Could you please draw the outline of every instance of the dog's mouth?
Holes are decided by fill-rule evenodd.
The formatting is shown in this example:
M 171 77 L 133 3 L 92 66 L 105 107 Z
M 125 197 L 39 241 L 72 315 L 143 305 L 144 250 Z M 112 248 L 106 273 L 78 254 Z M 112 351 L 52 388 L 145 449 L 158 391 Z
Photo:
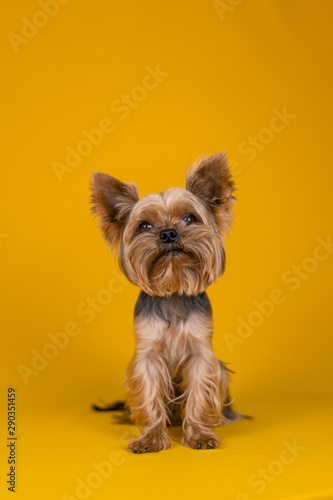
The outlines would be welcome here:
M 168 255 L 172 256 L 180 253 L 187 253 L 185 252 L 181 249 L 172 249 L 171 250 L 167 250 L 161 254 L 164 255 Z
M 157 263 L 160 259 L 168 259 L 176 257 L 181 254 L 190 255 L 184 249 L 179 246 L 171 246 L 170 244 L 169 248 L 165 248 L 161 249 L 160 250 L 158 254 L 154 259 L 150 266 L 152 266 Z
M 159 257 L 168 256 L 175 256 L 179 254 L 188 254 L 184 249 L 184 248 L 179 245 L 175 245 L 171 244 L 167 246 L 160 251 Z
M 185 256 L 190 259 L 194 259 L 194 258 L 193 254 L 192 254 L 185 249 L 179 246 L 175 247 L 167 248 L 162 250 L 159 254 L 156 260 L 156 261 L 163 258 L 167 259 L 171 259 L 179 257 L 179 258 L 183 256 L 185 259 Z

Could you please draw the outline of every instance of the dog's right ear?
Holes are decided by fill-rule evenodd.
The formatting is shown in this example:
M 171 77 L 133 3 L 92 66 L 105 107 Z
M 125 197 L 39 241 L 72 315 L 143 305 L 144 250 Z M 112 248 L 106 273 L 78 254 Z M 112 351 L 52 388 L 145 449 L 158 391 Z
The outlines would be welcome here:
M 139 199 L 137 187 L 131 183 L 125 183 L 107 174 L 95 172 L 92 175 L 91 189 L 92 187 L 92 196 L 91 201 L 93 206 L 92 211 L 97 216 L 99 224 L 105 239 L 112 250 L 116 249 L 120 243 L 122 232 L 132 208 Z
M 227 233 L 230 229 L 232 218 L 232 208 L 235 201 L 233 194 L 235 189 L 228 166 L 225 152 L 206 157 L 196 162 L 194 166 L 188 173 L 186 181 L 186 189 L 201 199 L 214 215 L 216 223 L 222 233 Z

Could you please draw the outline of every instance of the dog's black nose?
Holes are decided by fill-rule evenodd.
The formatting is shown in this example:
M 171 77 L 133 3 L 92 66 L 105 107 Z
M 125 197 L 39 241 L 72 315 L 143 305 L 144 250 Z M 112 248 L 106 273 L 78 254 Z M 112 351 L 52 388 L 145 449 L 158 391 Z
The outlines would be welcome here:
M 163 243 L 172 243 L 176 241 L 178 236 L 176 230 L 172 229 L 165 229 L 167 230 L 163 230 L 160 234 L 160 238 Z

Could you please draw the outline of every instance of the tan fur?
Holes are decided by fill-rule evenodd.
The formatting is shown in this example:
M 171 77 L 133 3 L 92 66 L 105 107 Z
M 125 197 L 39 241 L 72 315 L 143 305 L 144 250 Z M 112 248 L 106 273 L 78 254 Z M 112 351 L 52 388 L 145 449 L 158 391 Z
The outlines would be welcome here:
M 188 171 L 188 175 L 186 181 L 186 188 L 194 194 L 200 197 L 212 211 L 217 225 L 222 233 L 228 233 L 230 229 L 232 221 L 232 208 L 235 201 L 233 194 L 235 190 L 234 183 L 231 178 L 225 152 L 214 155 L 209 158 L 205 157 L 195 163 L 192 169 Z
M 154 296 L 171 302 L 171 309 L 179 307 L 179 311 L 168 311 L 168 318 L 163 317 L 164 312 L 139 312 L 134 323 L 136 342 L 135 354 L 127 371 L 128 403 L 134 420 L 142 429 L 142 436 L 130 442 L 130 448 L 136 452 L 159 451 L 171 446 L 166 427 L 172 404 L 181 405 L 184 430 L 183 444 L 190 447 L 204 449 L 218 447 L 219 441 L 212 429 L 221 423 L 223 403 L 227 398 L 229 378 L 224 366 L 214 355 L 211 342 L 213 329 L 209 301 L 201 305 L 201 311 L 192 309 L 184 315 L 180 298 L 202 296 L 207 287 L 223 273 L 225 263 L 224 236 L 231 226 L 234 185 L 231 179 L 224 152 L 209 158 L 202 158 L 187 174 L 186 189 L 173 188 L 161 193 L 150 194 L 139 199 L 137 188 L 132 184 L 126 184 L 106 174 L 94 173 L 92 184 L 93 198 L 93 208 L 104 236 L 110 248 L 118 250 L 120 267 L 131 282 L 140 287 L 149 299 L 154 310 Z M 161 232 L 171 229 L 177 233 L 177 239 L 166 243 L 162 240 Z M 191 222 L 186 221 L 186 214 L 191 214 Z M 201 304 L 191 299 L 191 304 Z M 149 223 L 149 227 L 143 227 L 143 223 Z
M 170 442 L 166 435 L 167 407 L 174 399 L 172 379 L 178 376 L 182 377 L 182 397 L 176 402 L 182 406 L 184 434 L 183 445 L 197 448 L 199 442 L 202 448 L 218 446 L 219 441 L 211 429 L 221 423 L 223 402 L 226 398 L 229 385 L 229 378 L 227 372 L 221 365 L 212 350 L 211 342 L 212 334 L 212 323 L 210 319 L 193 312 L 187 321 L 174 326 L 160 320 L 137 319 L 134 324 L 136 340 L 136 349 L 134 357 L 129 366 L 126 384 L 128 388 L 128 401 L 134 421 L 142 428 L 143 435 L 130 443 L 130 447 L 144 451 L 145 447 L 159 451 L 169 446 Z M 164 438 L 160 441 L 160 436 L 156 436 L 156 426 L 158 430 L 157 434 L 163 433 Z
M 127 223 L 124 229 L 122 245 L 124 251 L 120 258 L 120 264 L 131 281 L 147 293 L 151 295 L 168 296 L 175 292 L 193 295 L 203 291 L 222 274 L 224 254 L 222 242 L 213 216 L 207 210 L 204 204 L 193 194 L 181 188 L 172 188 L 159 195 L 154 194 L 146 196 L 137 202 L 132 210 Z M 187 253 L 179 253 L 175 256 L 162 255 L 163 245 L 159 240 L 159 232 L 169 227 L 174 227 L 180 235 L 178 246 L 185 249 Z M 137 228 L 143 221 L 150 221 L 154 226 L 154 231 L 148 234 L 138 232 Z M 192 213 L 197 217 L 198 223 L 187 227 L 181 217 L 187 213 Z
M 92 197 L 93 211 L 97 216 L 104 237 L 112 250 L 117 248 L 120 242 L 123 227 L 132 208 L 139 198 L 137 188 L 134 184 L 124 183 L 107 174 L 99 173 L 93 173 L 91 186 L 92 188 Z

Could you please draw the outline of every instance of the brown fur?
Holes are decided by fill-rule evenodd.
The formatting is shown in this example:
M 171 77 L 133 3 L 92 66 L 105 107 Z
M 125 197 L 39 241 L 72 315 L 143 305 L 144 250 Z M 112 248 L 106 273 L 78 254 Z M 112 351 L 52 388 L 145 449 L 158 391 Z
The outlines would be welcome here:
M 94 173 L 92 184 L 94 211 L 98 217 L 103 234 L 111 249 L 119 249 L 119 263 L 128 279 L 143 290 L 144 295 L 137 310 L 134 326 L 136 341 L 136 351 L 128 369 L 126 384 L 128 388 L 127 398 L 133 419 L 142 429 L 142 436 L 130 442 L 130 448 L 135 452 L 159 451 L 168 448 L 171 443 L 167 431 L 170 405 L 180 405 L 185 433 L 182 444 L 194 448 L 213 448 L 219 445 L 219 440 L 212 429 L 221 423 L 223 406 L 227 398 L 229 379 L 228 373 L 213 352 L 211 343 L 213 328 L 209 300 L 203 291 L 223 273 L 225 262 L 224 235 L 230 228 L 231 223 L 234 185 L 231 179 L 224 152 L 197 162 L 187 176 L 186 189 L 172 188 L 163 193 L 149 195 L 139 199 L 136 187 L 132 184 L 126 184 L 106 174 Z M 177 232 L 177 240 L 166 243 L 161 240 L 161 232 L 170 228 Z M 184 214 L 191 214 L 191 219 L 184 218 Z M 175 387 L 175 380 L 179 381 L 180 386 Z M 185 297 L 195 297 L 191 302 Z M 150 223 L 148 228 L 143 223 Z

